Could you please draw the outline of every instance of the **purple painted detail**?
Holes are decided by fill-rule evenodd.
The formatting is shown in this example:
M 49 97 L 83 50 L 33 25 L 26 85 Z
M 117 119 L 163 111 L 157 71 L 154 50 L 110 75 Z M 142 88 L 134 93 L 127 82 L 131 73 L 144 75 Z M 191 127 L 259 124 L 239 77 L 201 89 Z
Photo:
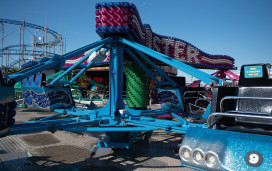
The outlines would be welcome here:
M 27 78 L 25 78 L 24 80 L 23 78 L 22 85 L 23 86 L 27 86 Z
M 34 76 L 33 74 L 32 77 L 31 75 L 28 79 L 28 82 L 27 82 L 29 86 L 31 86 L 33 82 Z
M 40 86 L 42 77 L 41 74 L 36 74 L 34 85 L 38 87 Z
M 175 104 L 173 105 L 178 105 L 180 103 L 178 98 L 173 92 L 169 91 L 161 91 L 163 92 L 159 92 L 158 95 L 159 104 L 168 103 Z
M 26 68 L 31 67 L 38 64 L 38 61 L 34 61 L 32 60 L 27 62 L 23 64 L 22 63 L 22 68 Z
M 24 98 L 26 104 L 28 105 L 32 105 L 33 103 L 33 102 L 37 105 L 42 108 L 50 107 L 52 105 L 59 103 L 67 104 L 71 104 L 71 101 L 68 95 L 63 91 L 52 91 L 48 93 L 44 94 L 37 94 L 33 91 L 26 91 L 28 92 L 23 92 L 22 94 Z

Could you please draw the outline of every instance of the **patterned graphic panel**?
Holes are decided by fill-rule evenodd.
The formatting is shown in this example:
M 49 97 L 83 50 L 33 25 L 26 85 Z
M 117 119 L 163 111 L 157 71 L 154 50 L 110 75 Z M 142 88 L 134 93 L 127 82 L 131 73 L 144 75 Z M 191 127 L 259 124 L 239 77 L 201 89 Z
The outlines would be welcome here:
M 107 3 L 96 3 L 96 32 L 103 38 L 110 36 L 117 35 L 121 35 L 126 38 L 136 41 L 152 49 L 190 65 L 201 68 L 214 68 L 229 69 L 234 67 L 234 59 L 228 56 L 224 55 L 210 55 L 204 52 L 187 42 L 183 40 L 171 37 L 164 36 L 154 33 L 151 28 L 149 24 L 142 24 L 142 22 L 137 9 L 133 3 L 123 2 L 111 2 Z
M 46 93 L 38 94 L 33 91 L 34 90 L 29 90 L 27 91 L 22 93 L 23 96 L 26 104 L 30 106 L 46 109 L 46 108 L 50 108 L 50 106 L 52 106 L 56 104 L 64 104 L 68 105 L 72 104 L 72 100 L 70 99 L 69 95 L 65 94 L 67 93 L 63 91 L 51 91 Z
M 173 88 L 158 88 L 157 90 L 158 94 L 158 98 L 159 104 L 162 104 L 162 106 L 167 106 L 171 108 L 172 107 L 176 108 L 183 109 L 183 103 L 181 97 L 181 95 L 179 89 Z

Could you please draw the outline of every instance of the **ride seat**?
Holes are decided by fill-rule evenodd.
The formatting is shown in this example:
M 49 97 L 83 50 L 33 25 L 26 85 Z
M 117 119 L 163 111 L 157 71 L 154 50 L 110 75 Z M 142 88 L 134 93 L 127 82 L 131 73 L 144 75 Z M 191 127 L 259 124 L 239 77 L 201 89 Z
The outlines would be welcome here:
M 246 65 L 242 66 L 241 70 L 237 96 L 246 98 L 248 99 L 237 99 L 236 106 L 236 111 L 241 111 L 241 113 L 246 112 L 260 114 L 265 114 L 269 116 L 271 114 L 272 108 L 272 79 L 269 79 L 267 68 L 265 64 L 257 64 L 253 65 Z
M 249 99 L 237 100 L 237 110 L 240 111 L 245 111 L 262 113 L 266 113 L 270 114 L 272 111 L 272 86 L 270 87 L 240 87 L 239 89 L 238 96 L 243 97 L 266 97 L 271 98 L 271 100 L 267 100 L 261 99 L 257 100 L 255 99 Z
M 239 126 L 246 127 L 251 126 L 255 128 L 257 123 L 259 128 L 268 128 L 264 125 L 272 125 L 272 82 L 270 78 L 269 80 L 267 69 L 265 65 L 257 64 L 259 65 L 248 65 L 242 66 L 241 71 L 239 83 L 239 87 L 215 87 L 213 96 L 212 103 L 211 113 L 208 119 L 208 125 L 211 126 L 215 124 L 225 127 L 236 125 L 241 125 Z M 256 73 L 257 70 L 257 76 L 251 74 L 252 78 L 246 74 L 251 73 Z M 249 72 L 253 70 L 255 72 Z M 249 69 L 254 68 L 251 70 Z

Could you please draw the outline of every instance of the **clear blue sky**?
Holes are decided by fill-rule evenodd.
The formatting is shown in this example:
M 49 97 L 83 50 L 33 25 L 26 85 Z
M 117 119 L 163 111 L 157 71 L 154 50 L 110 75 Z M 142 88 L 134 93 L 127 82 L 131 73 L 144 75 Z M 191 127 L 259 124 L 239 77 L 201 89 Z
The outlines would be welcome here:
M 137 7 L 143 23 L 150 24 L 154 32 L 163 35 L 179 38 L 189 42 L 205 52 L 211 54 L 222 54 L 232 56 L 236 61 L 235 65 L 239 67 L 243 64 L 254 63 L 272 63 L 272 0 L 166 0 L 127 0 L 127 2 L 133 2 Z M 46 11 L 48 11 L 48 27 L 60 33 L 61 24 L 63 33 L 67 28 L 67 52 L 101 39 L 95 32 L 95 2 L 110 2 L 115 0 L 108 1 L 82 0 L 78 1 L 74 0 L 0 0 L 0 18 L 19 20 L 24 20 L 24 6 L 25 8 L 25 21 L 44 26 L 46 25 Z

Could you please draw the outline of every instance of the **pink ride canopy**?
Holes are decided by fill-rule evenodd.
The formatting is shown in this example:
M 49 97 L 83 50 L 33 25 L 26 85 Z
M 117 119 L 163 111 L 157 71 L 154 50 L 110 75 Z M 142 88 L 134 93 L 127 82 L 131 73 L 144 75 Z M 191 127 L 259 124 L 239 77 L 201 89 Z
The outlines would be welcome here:
M 210 55 L 204 52 L 187 42 L 183 40 L 171 37 L 164 36 L 154 33 L 149 25 L 142 23 L 137 9 L 133 3 L 123 2 L 111 2 L 107 3 L 96 3 L 96 32 L 103 38 L 110 36 L 117 35 L 121 35 L 126 38 L 135 41 L 144 45 L 152 49 L 171 57 L 188 64 L 198 68 L 223 69 L 232 69 L 234 66 L 234 59 L 228 56 L 224 55 Z

